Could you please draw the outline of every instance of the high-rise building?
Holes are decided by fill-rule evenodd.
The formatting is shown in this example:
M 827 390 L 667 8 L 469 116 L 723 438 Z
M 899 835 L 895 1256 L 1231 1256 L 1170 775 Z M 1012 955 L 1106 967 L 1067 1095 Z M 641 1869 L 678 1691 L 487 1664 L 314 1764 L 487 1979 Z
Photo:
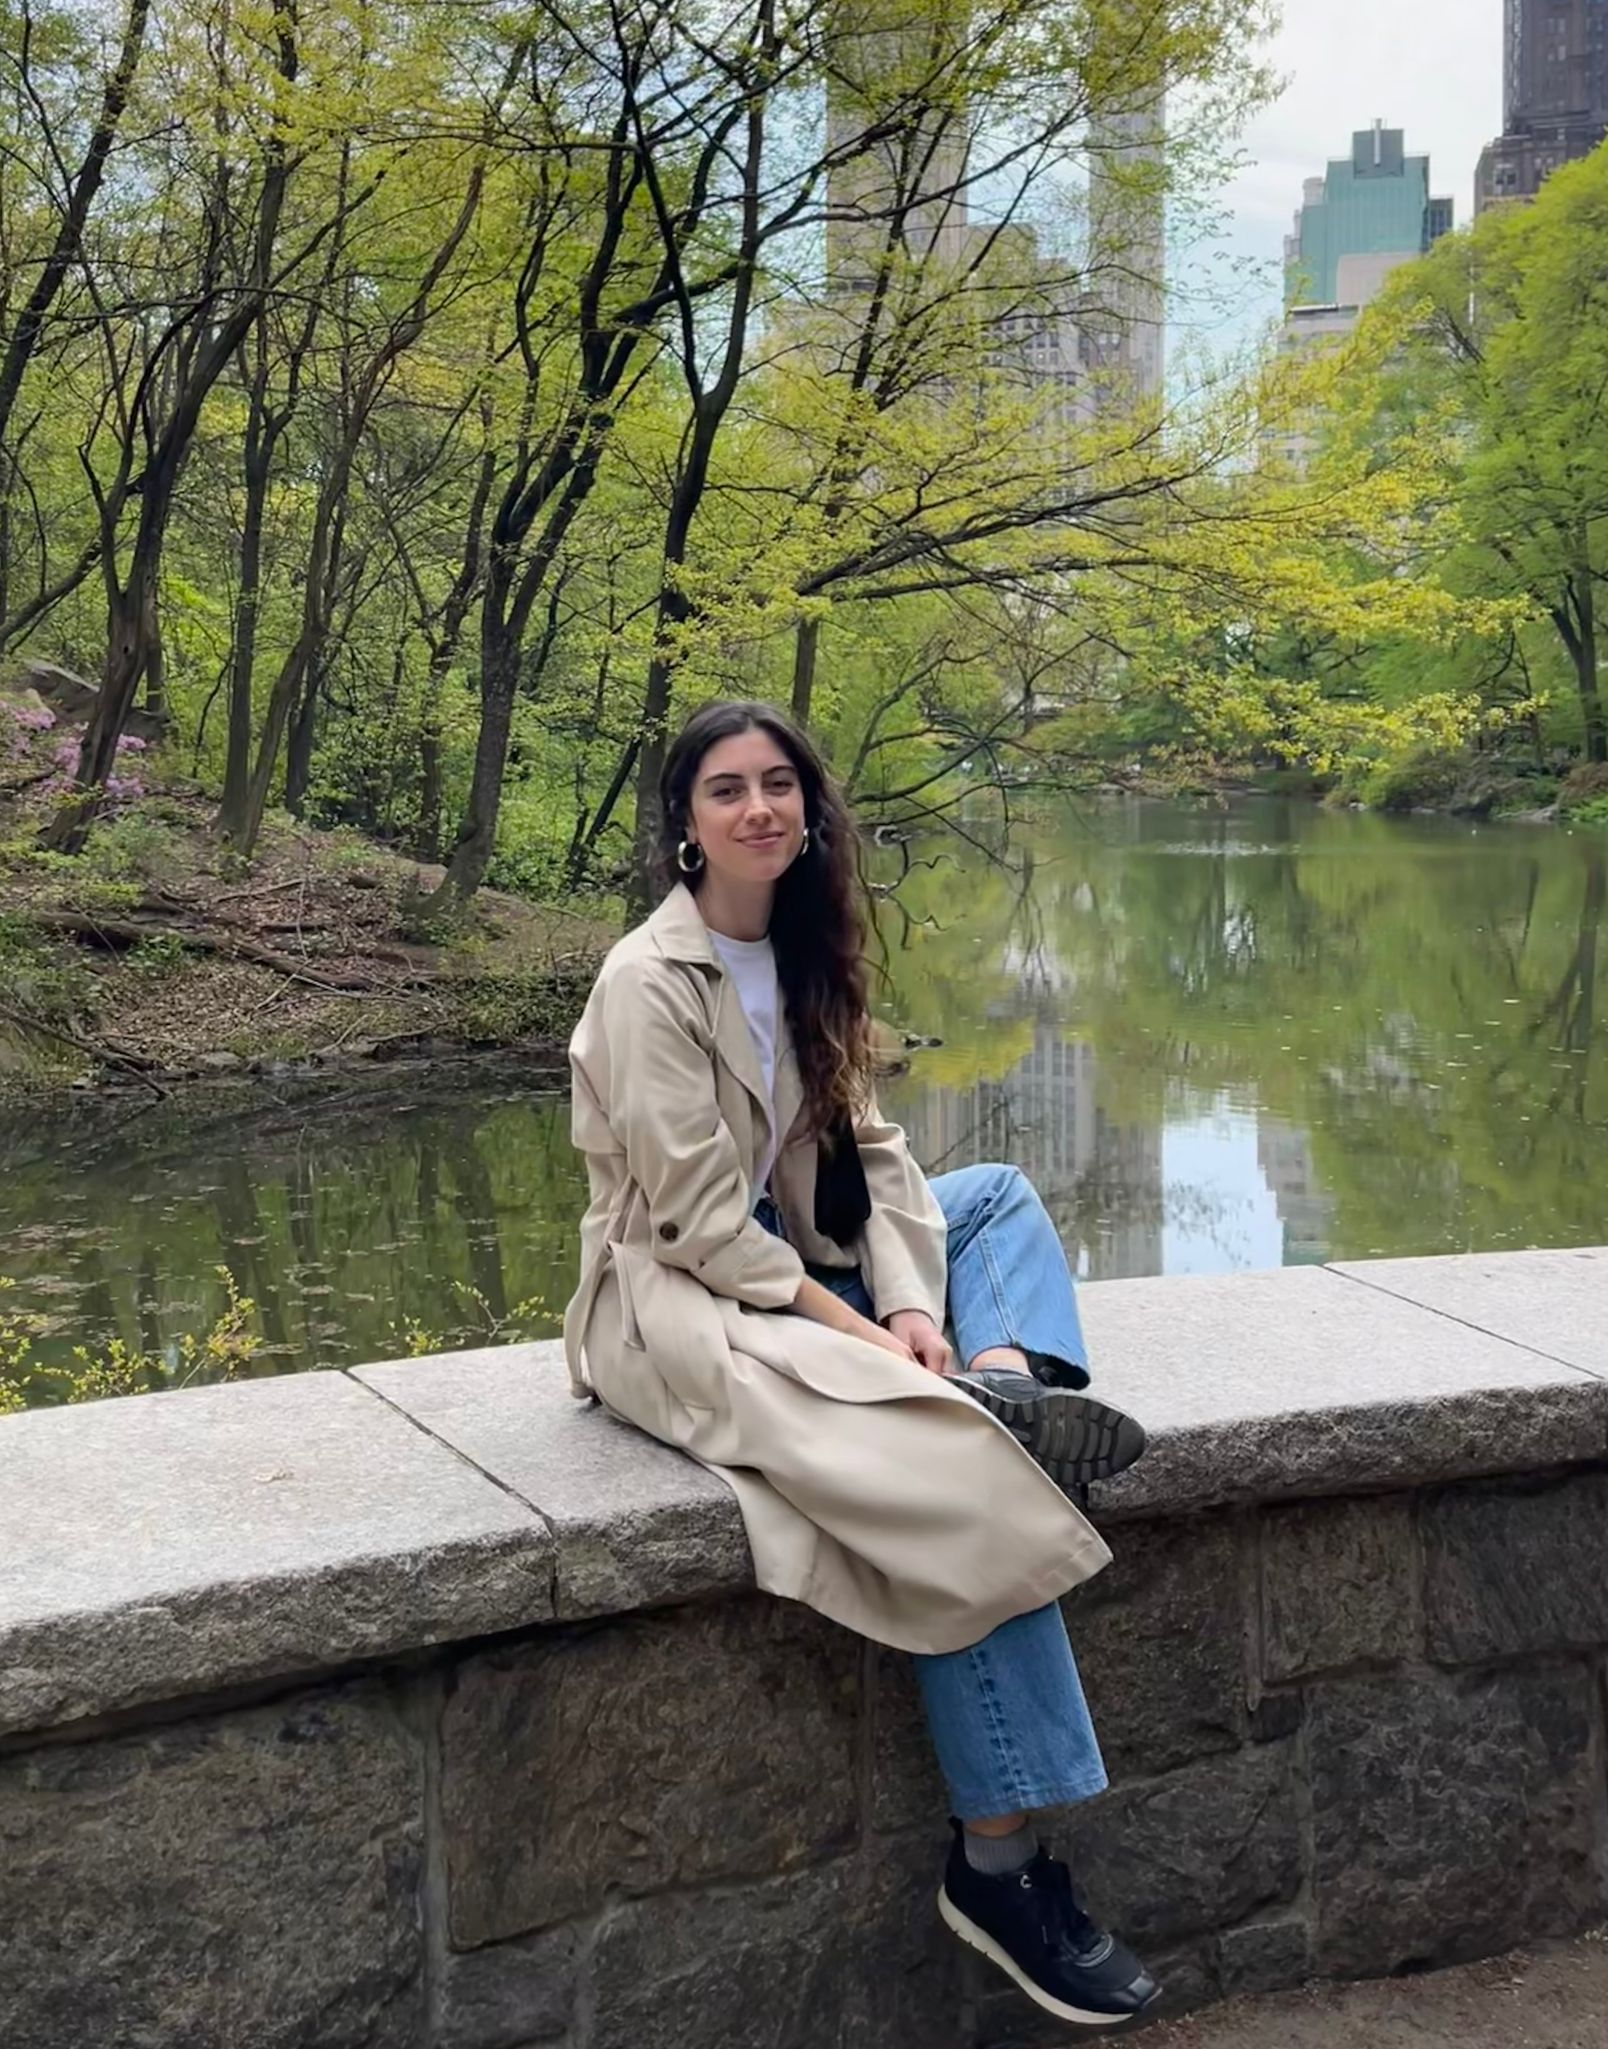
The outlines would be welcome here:
M 1562 164 L 1590 153 L 1608 136 L 1608 0 L 1504 0 L 1504 131 L 1481 154 L 1476 176 L 1475 212 L 1499 202 L 1532 198 L 1546 177 Z
M 1165 289 L 1166 267 L 1164 179 L 1166 113 L 1164 96 L 1147 105 L 1097 115 L 1091 126 L 1088 251 L 1091 280 L 1082 317 L 1085 360 L 1100 373 L 1113 398 L 1159 399 L 1165 379 Z
M 1165 207 L 1165 95 L 1158 90 L 1091 115 L 1087 231 L 1080 261 L 1068 236 L 1043 237 L 1027 220 L 1000 223 L 983 203 L 990 183 L 969 113 L 934 90 L 932 115 L 911 128 L 907 108 L 944 79 L 934 53 L 932 15 L 903 0 L 868 0 L 835 47 L 835 69 L 827 93 L 827 128 L 834 155 L 827 181 L 825 292 L 818 307 L 783 306 L 772 312 L 772 326 L 786 343 L 828 351 L 858 329 L 877 272 L 890 260 L 890 221 L 897 217 L 898 262 L 927 272 L 938 302 L 943 284 L 964 284 L 993 321 L 993 365 L 1042 401 L 1045 426 L 1073 429 L 1105 408 L 1160 397 L 1164 375 Z M 881 114 L 890 124 L 885 140 L 861 146 Z M 955 34 L 961 36 L 968 13 L 963 0 L 953 0 Z
M 1307 179 L 1292 233 L 1285 241 L 1285 304 L 1287 314 L 1308 311 L 1354 316 L 1375 297 L 1390 271 L 1424 253 L 1452 224 L 1452 201 L 1431 195 L 1429 157 L 1406 153 L 1404 132 L 1375 121 L 1371 128 L 1354 132 L 1350 158 L 1329 160 L 1324 177 Z
M 1350 158 L 1329 160 L 1324 176 L 1306 179 L 1292 233 L 1284 239 L 1285 313 L 1279 348 L 1286 353 L 1333 345 L 1348 336 L 1391 272 L 1421 255 L 1454 225 L 1452 200 L 1432 195 L 1429 157 L 1406 153 L 1404 132 L 1377 121 L 1368 129 L 1353 132 Z M 1314 441 L 1309 425 L 1271 430 L 1265 444 L 1270 455 L 1304 468 Z

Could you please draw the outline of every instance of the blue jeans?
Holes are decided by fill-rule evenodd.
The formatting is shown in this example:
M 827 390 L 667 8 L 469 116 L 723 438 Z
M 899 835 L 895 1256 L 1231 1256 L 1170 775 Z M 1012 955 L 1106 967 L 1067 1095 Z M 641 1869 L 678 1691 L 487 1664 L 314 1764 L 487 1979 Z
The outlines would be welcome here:
M 1013 1618 L 967 1649 L 913 1660 L 931 1735 L 957 1817 L 974 1820 L 1080 1801 L 1105 1790 L 1106 1775 L 1061 1612 L 1054 1603 Z M 1013 1166 L 982 1164 L 933 1177 L 929 1184 L 948 1224 L 948 1320 L 961 1366 L 992 1346 L 1016 1345 L 1036 1363 L 1056 1362 L 1069 1385 L 1087 1385 L 1087 1356 L 1071 1278 L 1058 1235 L 1030 1182 Z M 815 1268 L 813 1274 L 865 1316 L 875 1309 L 859 1270 Z M 757 1219 L 778 1236 L 786 1236 L 778 1213 L 767 1195 L 756 1204 Z

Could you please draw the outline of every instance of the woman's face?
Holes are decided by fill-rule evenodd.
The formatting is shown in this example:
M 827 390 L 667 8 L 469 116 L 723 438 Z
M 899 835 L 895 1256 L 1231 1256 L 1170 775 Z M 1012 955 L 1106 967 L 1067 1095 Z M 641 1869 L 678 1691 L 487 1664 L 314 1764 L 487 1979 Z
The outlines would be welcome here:
M 806 821 L 805 802 L 798 772 L 784 748 L 763 729 L 753 728 L 713 744 L 698 765 L 691 790 L 689 838 L 702 848 L 709 873 L 737 885 L 774 884 L 800 853 Z

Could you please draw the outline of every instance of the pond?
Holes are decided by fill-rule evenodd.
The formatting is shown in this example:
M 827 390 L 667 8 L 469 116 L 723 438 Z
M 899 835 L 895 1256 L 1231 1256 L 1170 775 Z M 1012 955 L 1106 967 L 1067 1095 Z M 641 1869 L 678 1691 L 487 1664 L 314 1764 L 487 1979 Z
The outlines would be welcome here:
M 1251 798 L 1221 806 L 1132 801 L 1088 808 L 1017 846 L 1009 867 L 947 842 L 920 847 L 884 914 L 888 977 L 877 1006 L 911 1033 L 941 1038 L 883 1091 L 929 1170 L 987 1157 L 1017 1160 L 1037 1182 L 1083 1277 L 1226 1271 L 1343 1258 L 1608 1242 L 1608 1093 L 1597 965 L 1608 949 L 1608 836 L 1544 828 L 1333 812 L 1297 802 Z M 119 1123 L 0 1124 L 0 1270 L 14 1280 L 8 1303 L 48 1317 L 47 1359 L 108 1340 L 172 1358 L 184 1333 L 205 1333 L 225 1304 L 223 1271 L 253 1303 L 261 1371 L 332 1365 L 555 1330 L 571 1281 L 584 1184 L 567 1144 L 567 1104 L 511 1073 L 470 1093 L 404 1083 L 404 1095 L 292 1108 L 238 1101 L 204 1118 L 128 1110 Z

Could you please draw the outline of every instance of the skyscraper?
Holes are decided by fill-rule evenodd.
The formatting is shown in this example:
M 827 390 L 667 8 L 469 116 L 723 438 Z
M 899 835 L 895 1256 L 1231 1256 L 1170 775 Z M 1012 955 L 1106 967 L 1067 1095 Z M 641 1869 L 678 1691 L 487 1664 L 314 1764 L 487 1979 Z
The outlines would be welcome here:
M 1287 313 L 1315 309 L 1352 317 L 1376 295 L 1390 271 L 1425 252 L 1452 224 L 1452 202 L 1431 195 L 1429 157 L 1406 154 L 1404 132 L 1375 121 L 1371 128 L 1353 132 L 1350 158 L 1329 160 L 1324 177 L 1307 179 L 1292 233 L 1285 241 L 1285 302 Z
M 1476 176 L 1475 212 L 1499 202 L 1533 197 L 1546 177 L 1562 164 L 1590 153 L 1608 134 L 1608 0 L 1504 0 L 1504 132 L 1482 152 Z
M 1452 200 L 1432 195 L 1429 157 L 1406 153 L 1404 132 L 1375 121 L 1369 129 L 1353 132 L 1350 157 L 1329 160 L 1324 176 L 1306 179 L 1292 233 L 1285 238 L 1285 315 L 1280 350 L 1291 352 L 1335 344 L 1353 331 L 1363 308 L 1375 298 L 1391 271 L 1421 255 L 1454 224 Z M 1268 451 L 1302 468 L 1311 452 L 1312 435 L 1304 428 L 1270 433 Z
M 1167 104 L 1159 94 L 1149 104 L 1098 115 L 1091 125 L 1088 256 L 1092 277 L 1083 317 L 1085 358 L 1098 367 L 1114 397 L 1160 398 L 1165 380 L 1165 329 L 1166 227 L 1164 191 Z
M 888 251 L 890 217 L 898 215 L 902 262 L 928 270 L 935 286 L 961 282 L 991 309 L 997 338 L 996 366 L 1047 400 L 1046 423 L 1072 428 L 1107 407 L 1160 398 L 1164 381 L 1166 101 L 1161 87 L 1131 88 L 1123 103 L 1090 111 L 1087 231 L 1081 267 L 1061 236 L 1044 237 L 1027 217 L 1001 224 L 988 205 L 990 184 L 1009 192 L 1016 168 L 990 181 L 985 169 L 998 140 L 978 142 L 970 110 L 951 102 L 932 12 L 904 0 L 865 0 L 834 47 L 834 70 L 827 89 L 827 126 L 835 157 L 827 178 L 825 312 L 852 324 Z M 968 11 L 963 0 L 953 0 L 954 37 L 963 43 Z M 881 119 L 887 138 L 867 149 L 856 144 Z M 909 109 L 931 93 L 932 113 L 911 126 Z M 816 319 L 823 338 L 830 321 Z

